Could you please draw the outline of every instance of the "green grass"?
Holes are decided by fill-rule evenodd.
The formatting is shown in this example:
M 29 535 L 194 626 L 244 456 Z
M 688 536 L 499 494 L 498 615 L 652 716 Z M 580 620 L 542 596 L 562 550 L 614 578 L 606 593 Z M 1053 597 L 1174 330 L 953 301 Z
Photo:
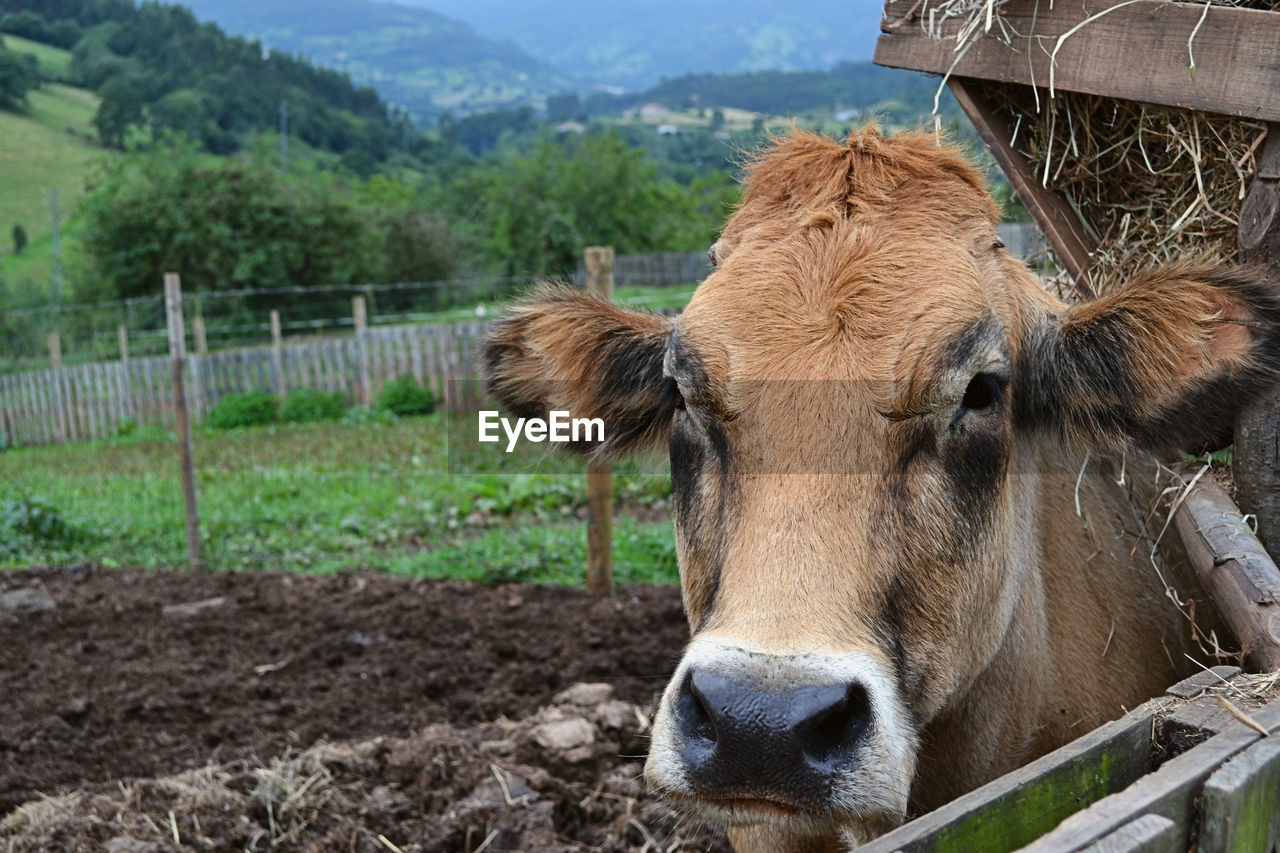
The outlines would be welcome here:
M 68 80 L 71 55 L 70 51 L 30 40 L 6 33 L 2 38 L 6 47 L 18 53 L 34 55 L 44 73 L 55 80 L 64 81 Z
M 491 583 L 514 580 L 580 584 L 585 566 L 585 491 L 582 461 L 545 450 L 516 460 L 473 441 L 474 421 L 451 424 L 446 414 L 367 425 L 311 424 L 196 434 L 195 447 L 202 536 L 211 566 L 222 570 L 282 569 L 324 573 L 354 567 L 368 567 L 415 577 L 456 577 Z M 183 514 L 176 447 L 172 436 L 149 431 L 111 440 L 60 447 L 14 449 L 0 454 L 0 566 L 85 562 L 173 569 L 186 565 Z M 644 520 L 665 514 L 671 486 L 662 466 L 622 466 L 616 479 L 615 574 L 619 582 L 675 582 L 677 577 L 671 524 Z M 26 522 L 31 506 L 59 522 L 42 533 Z
M 87 91 L 59 84 L 49 84 L 29 94 L 30 108 L 24 113 L 0 112 L 0 232 L 0 277 L 29 291 L 32 287 L 48 289 L 52 270 L 50 188 L 58 189 L 60 210 L 64 223 L 84 189 L 85 177 L 92 162 L 104 154 L 94 143 L 91 122 L 99 100 Z M 31 242 L 20 256 L 12 253 L 12 230 L 17 223 L 23 226 Z M 75 230 L 64 227 L 62 245 L 64 257 L 75 253 Z

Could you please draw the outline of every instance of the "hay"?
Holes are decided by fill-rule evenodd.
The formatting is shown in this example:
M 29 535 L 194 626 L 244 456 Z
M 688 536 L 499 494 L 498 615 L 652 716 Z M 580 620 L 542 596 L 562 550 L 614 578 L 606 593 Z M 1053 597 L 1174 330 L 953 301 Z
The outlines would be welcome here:
M 1028 158 L 1043 185 L 1060 193 L 1097 245 L 1089 281 L 1095 293 L 1106 293 L 1149 266 L 1190 255 L 1204 256 L 1229 262 L 1237 261 L 1238 211 L 1256 167 L 1256 156 L 1267 131 L 1262 123 L 1202 112 L 1060 91 L 1053 98 L 1037 97 L 1027 87 L 991 84 L 983 87 L 1015 129 L 1013 145 Z
M 1238 211 L 1256 167 L 1256 158 L 1265 135 L 1264 123 L 1214 114 L 1070 92 L 1010 84 L 981 85 L 1014 130 L 1013 146 L 1026 156 L 1043 186 L 1060 193 L 1098 247 L 1088 281 L 1094 293 L 1106 293 L 1149 266 L 1191 254 L 1228 262 L 1237 261 Z M 1037 40 L 1036 34 L 1014 32 L 998 12 L 1010 0 L 918 0 L 923 27 L 935 40 L 959 20 L 954 38 L 957 61 L 979 37 L 994 37 L 1010 44 Z M 1280 11 L 1280 0 L 1209 0 L 1210 4 Z M 1052 284 L 1062 296 L 1071 292 L 1064 272 Z M 1063 38 L 1089 38 L 1087 22 Z M 1031 48 L 1051 51 L 1061 40 Z M 1188 46 L 1188 70 L 1194 62 L 1192 42 Z M 1129 0 L 1119 0 L 1111 9 L 1126 5 Z

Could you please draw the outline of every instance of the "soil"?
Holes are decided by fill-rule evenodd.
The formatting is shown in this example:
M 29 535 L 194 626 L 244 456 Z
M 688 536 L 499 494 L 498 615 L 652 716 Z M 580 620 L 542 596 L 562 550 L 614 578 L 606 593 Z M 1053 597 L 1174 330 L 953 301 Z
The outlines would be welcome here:
M 566 588 L 405 580 L 367 572 L 326 576 L 147 572 L 80 567 L 0 572 L 0 818 L 0 836 L 16 850 L 171 850 L 175 838 L 193 849 L 442 850 L 727 849 L 720 832 L 646 797 L 640 777 L 651 711 L 688 637 L 677 588 L 633 587 L 605 598 Z

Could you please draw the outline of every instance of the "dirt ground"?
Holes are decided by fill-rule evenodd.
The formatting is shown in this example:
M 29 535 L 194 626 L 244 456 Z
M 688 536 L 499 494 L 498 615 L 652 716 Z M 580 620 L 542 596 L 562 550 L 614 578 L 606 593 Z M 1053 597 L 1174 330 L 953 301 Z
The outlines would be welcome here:
M 719 832 L 645 797 L 639 776 L 647 743 L 648 716 L 688 637 L 677 588 L 636 587 L 606 599 L 562 588 L 403 580 L 370 573 L 335 575 L 149 573 L 81 567 L 0 573 L 0 838 L 14 850 L 105 850 L 124 853 L 183 848 L 419 851 L 727 849 Z

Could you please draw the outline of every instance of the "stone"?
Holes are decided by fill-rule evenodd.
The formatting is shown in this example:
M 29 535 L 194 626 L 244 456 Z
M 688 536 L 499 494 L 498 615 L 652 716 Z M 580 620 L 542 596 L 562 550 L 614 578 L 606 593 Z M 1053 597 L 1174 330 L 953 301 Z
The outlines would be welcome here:
M 36 588 L 21 588 L 0 595 L 0 612 L 14 613 L 51 610 L 57 606 L 54 600 L 43 590 Z
M 595 742 L 595 727 L 588 721 L 580 717 L 570 717 L 540 724 L 531 731 L 535 741 L 544 748 L 565 751 Z
M 554 701 L 560 704 L 572 704 L 584 707 L 592 707 L 600 704 L 610 699 L 613 694 L 613 687 L 606 683 L 577 683 L 558 694 Z

